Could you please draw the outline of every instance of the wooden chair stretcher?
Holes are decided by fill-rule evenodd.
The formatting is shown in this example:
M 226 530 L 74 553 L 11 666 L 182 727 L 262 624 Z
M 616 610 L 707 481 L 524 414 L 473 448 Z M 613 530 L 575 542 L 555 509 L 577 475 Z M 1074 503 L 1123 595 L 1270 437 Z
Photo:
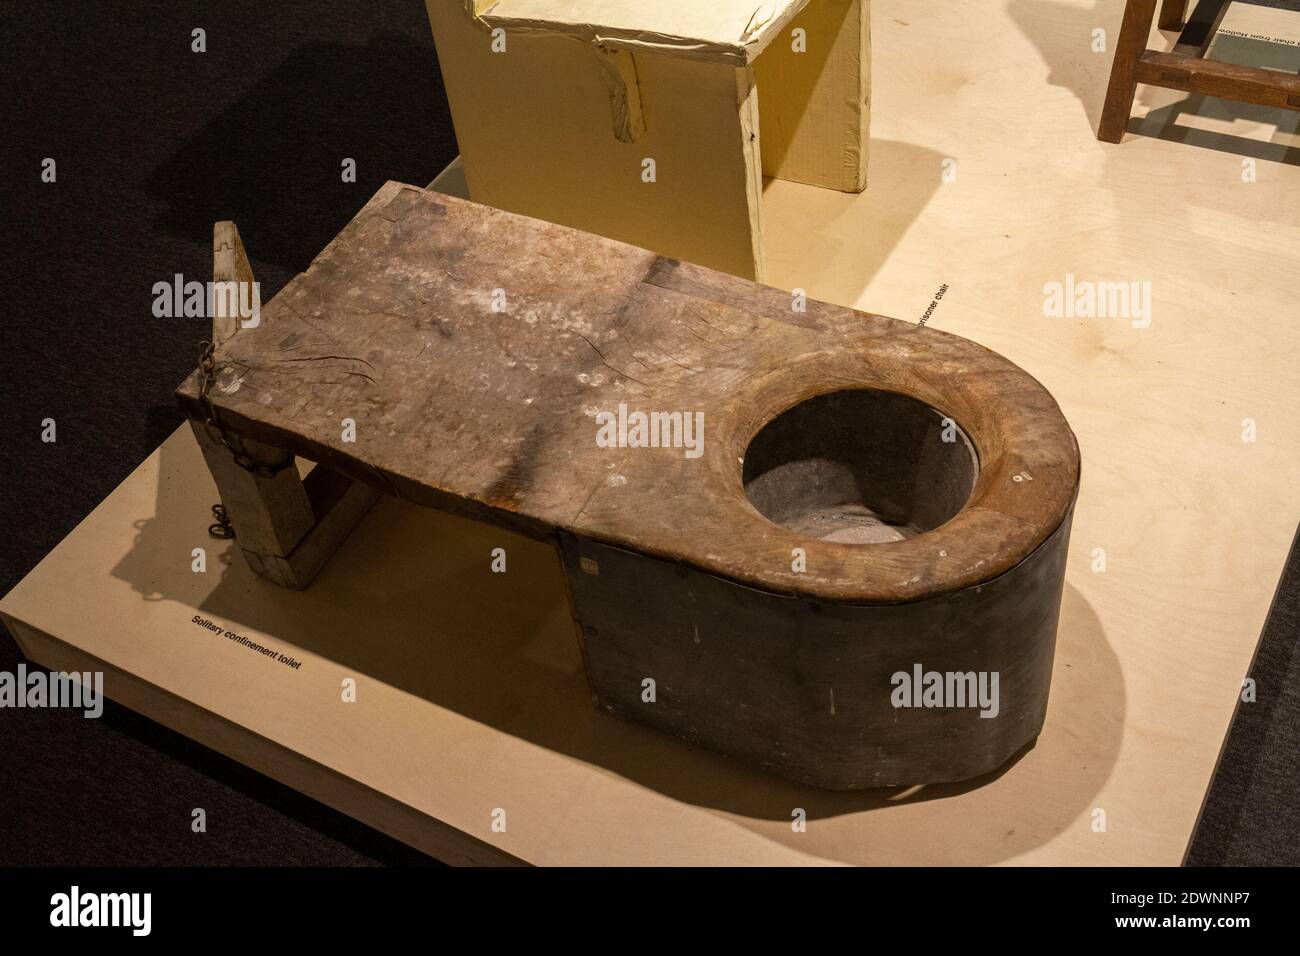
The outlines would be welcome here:
M 1163 0 L 1158 27 L 1163 30 L 1182 29 L 1174 49 L 1168 53 L 1147 49 L 1147 42 L 1156 9 L 1156 0 L 1128 0 L 1120 32 L 1097 138 L 1110 143 L 1120 143 L 1131 116 L 1136 87 L 1140 83 L 1270 107 L 1300 110 L 1300 76 L 1267 69 L 1237 65 L 1204 58 L 1232 0 L 1200 0 L 1184 26 L 1187 0 Z

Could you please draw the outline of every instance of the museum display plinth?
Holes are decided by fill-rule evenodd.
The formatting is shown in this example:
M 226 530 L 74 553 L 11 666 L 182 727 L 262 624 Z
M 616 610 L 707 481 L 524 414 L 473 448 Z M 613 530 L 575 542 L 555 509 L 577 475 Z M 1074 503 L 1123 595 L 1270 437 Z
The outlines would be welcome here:
M 1180 115 L 1180 94 L 1140 89 L 1137 131 L 1119 148 L 1095 141 L 1108 58 L 1079 52 L 1098 16 L 1118 25 L 1122 3 L 1099 15 L 1091 0 L 1045 6 L 876 0 L 877 77 L 873 179 L 899 185 L 854 196 L 777 181 L 768 185 L 770 283 L 824 300 L 918 319 L 947 285 L 928 322 L 990 347 L 1035 374 L 1059 401 L 1089 463 L 1075 511 L 1048 720 L 1036 746 L 993 779 L 900 792 L 829 793 L 787 782 L 592 710 L 551 548 L 383 498 L 304 593 L 256 580 L 231 547 L 206 536 L 216 493 L 187 425 L 0 603 L 0 608 L 30 657 L 56 669 L 106 669 L 109 696 L 447 861 L 553 863 L 1178 864 L 1190 838 L 1300 514 L 1300 408 L 1293 291 L 1278 275 L 1300 273 L 1300 173 L 1293 161 L 1296 116 L 1209 103 Z M 1155 309 L 1150 318 L 1044 316 L 1044 285 L 1075 279 L 1150 281 Z M 1220 43 L 1273 29 L 1265 12 L 1230 11 Z M 224 630 L 302 662 L 296 669 L 224 635 Z M 494 547 L 509 551 L 509 573 L 486 573 Z M 209 548 L 208 574 L 191 572 L 192 548 Z M 339 699 L 344 678 L 357 681 L 357 703 Z M 1256 158 L 1256 179 L 1242 180 L 1242 155 Z M 1181 182 L 1186 204 L 1170 203 L 1168 182 Z M 493 831 L 495 809 L 505 810 L 506 831 Z M 945 159 L 956 161 L 956 179 L 942 180 Z M 1255 441 L 1243 441 L 1243 419 L 1255 423 Z

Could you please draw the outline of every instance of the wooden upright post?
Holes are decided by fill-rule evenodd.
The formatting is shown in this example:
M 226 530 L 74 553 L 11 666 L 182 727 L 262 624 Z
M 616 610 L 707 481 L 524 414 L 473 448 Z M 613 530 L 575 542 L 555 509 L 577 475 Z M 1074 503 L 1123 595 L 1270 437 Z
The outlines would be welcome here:
M 1160 11 L 1158 27 L 1162 30 L 1181 30 L 1185 17 L 1187 0 L 1163 0 Z
M 315 523 L 313 512 L 291 454 L 253 441 L 240 439 L 242 448 L 255 463 L 269 469 L 281 469 L 271 477 L 265 477 L 240 465 L 221 439 L 220 432 L 209 424 L 191 420 L 192 428 L 236 533 L 241 549 L 259 554 L 288 555 Z
M 1136 90 L 1138 62 L 1145 51 L 1155 13 L 1156 0 L 1128 0 L 1119 37 L 1116 43 L 1113 65 L 1097 137 L 1105 142 L 1120 143 L 1129 121 Z
M 305 588 L 377 498 L 379 492 L 318 464 L 305 481 L 300 477 L 292 452 L 239 436 L 224 436 L 221 428 L 211 422 L 191 420 L 192 429 L 215 483 L 244 558 L 255 573 L 279 585 L 299 589 Z M 252 268 L 234 222 L 215 222 L 213 237 L 214 283 L 237 283 L 256 295 Z M 234 296 L 216 294 L 212 318 L 212 365 L 219 368 L 222 350 L 241 329 L 239 304 L 243 294 L 237 285 Z M 243 334 L 254 334 L 252 325 Z
M 249 290 L 247 300 L 251 302 L 253 296 L 257 294 L 253 273 L 236 224 L 231 221 L 214 222 L 213 237 L 213 278 L 216 285 L 235 283 L 233 299 L 222 295 L 215 295 L 212 319 L 212 343 L 218 348 L 231 338 L 238 330 L 240 324 L 239 305 L 243 298 L 242 287 Z

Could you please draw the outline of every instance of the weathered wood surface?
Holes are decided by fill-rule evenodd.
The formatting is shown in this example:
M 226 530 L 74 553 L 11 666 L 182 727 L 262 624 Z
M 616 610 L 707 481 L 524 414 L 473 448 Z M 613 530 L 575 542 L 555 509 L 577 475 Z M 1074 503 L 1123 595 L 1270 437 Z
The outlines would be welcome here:
M 767 591 L 858 605 L 918 601 L 991 580 L 1020 563 L 1062 525 L 1080 478 L 1077 444 L 1053 399 L 1034 379 L 1008 361 L 966 340 L 928 328 L 815 302 L 796 312 L 791 295 L 580 232 L 389 182 L 308 268 L 263 308 L 260 327 L 241 331 L 218 357 L 237 371 L 237 386 L 213 396 L 224 423 L 249 437 L 289 449 L 412 501 L 548 538 L 556 529 L 685 564 Z M 979 478 L 965 510 L 930 533 L 881 546 L 813 542 L 768 521 L 748 502 L 740 477 L 748 441 L 777 414 L 818 393 L 860 387 L 910 394 L 958 422 L 981 456 Z M 621 402 L 630 410 L 704 412 L 703 456 L 689 460 L 680 448 L 601 448 L 596 441 L 598 411 L 616 411 Z M 197 375 L 177 392 L 182 404 L 197 417 Z M 792 569 L 791 549 L 813 545 L 806 572 Z M 346 441 L 345 419 L 355 420 L 355 441 Z
M 213 251 L 213 265 L 214 283 L 244 283 L 249 289 L 247 301 L 253 304 L 254 276 L 236 225 L 233 221 L 214 222 Z M 212 341 L 219 346 L 232 337 L 238 330 L 241 319 L 239 312 L 240 297 L 237 293 L 233 301 L 217 296 L 216 303 L 217 307 L 212 317 Z
M 379 493 L 369 485 L 318 466 L 303 480 L 295 467 L 291 451 L 245 438 L 230 447 L 213 417 L 213 410 L 196 403 L 197 417 L 191 419 L 192 430 L 217 487 L 244 558 L 255 573 L 284 587 L 303 590 L 377 499 Z M 260 294 L 236 224 L 227 220 L 213 224 L 213 284 L 247 287 L 226 300 L 218 296 L 212 319 L 212 345 L 223 353 L 248 320 L 253 329 L 260 323 Z M 227 376 L 211 383 L 218 392 L 232 386 L 231 380 Z M 241 315 L 241 300 L 256 311 L 256 317 Z
M 292 467 L 291 454 L 279 448 L 265 446 L 253 441 L 246 441 L 242 448 L 253 462 L 269 469 L 278 469 L 273 475 L 263 476 L 239 465 L 231 451 L 222 443 L 220 433 L 208 424 L 191 419 L 192 430 L 220 492 L 223 504 L 229 513 L 237 519 L 236 528 L 241 548 L 247 553 L 288 555 L 302 540 L 316 521 L 312 506 L 297 471 Z

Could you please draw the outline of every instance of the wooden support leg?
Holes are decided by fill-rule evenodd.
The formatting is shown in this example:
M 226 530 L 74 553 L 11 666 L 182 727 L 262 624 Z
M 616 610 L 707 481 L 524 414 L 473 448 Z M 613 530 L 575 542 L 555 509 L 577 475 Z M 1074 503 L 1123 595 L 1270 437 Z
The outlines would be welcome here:
M 307 587 L 379 497 L 379 492 L 365 484 L 343 476 L 329 468 L 318 465 L 301 482 L 314 511 L 315 523 L 295 548 L 287 555 L 254 553 L 244 550 L 244 556 L 255 573 L 279 585 L 300 590 Z
M 1111 75 L 1097 137 L 1104 142 L 1119 143 L 1128 124 L 1136 89 L 1136 73 L 1139 60 L 1145 51 L 1155 13 L 1156 0 L 1128 0 L 1119 37 L 1116 43 Z
M 1230 0 L 1198 0 L 1191 17 L 1182 31 L 1173 50 L 1176 54 L 1200 58 L 1206 55 L 1226 14 Z
M 866 187 L 870 114 L 870 0 L 813 0 L 771 43 L 754 64 L 758 85 L 763 175 L 856 193 Z
M 1159 30 L 1180 30 L 1184 22 L 1187 0 L 1163 0 L 1159 17 Z
M 269 468 L 282 468 L 274 477 L 266 478 L 242 467 L 222 442 L 216 429 L 204 423 L 191 420 L 193 431 L 216 483 L 224 505 L 234 524 L 241 548 L 259 553 L 287 554 L 298 544 L 314 523 L 312 511 L 290 453 L 251 441 L 244 443 L 245 450 L 257 464 Z
M 291 453 L 249 440 L 241 441 L 246 454 L 258 464 L 272 469 L 285 466 L 272 477 L 264 477 L 241 466 L 212 426 L 191 420 L 192 428 L 215 482 L 244 557 L 254 573 L 284 587 L 302 589 L 308 586 L 322 567 L 378 497 L 376 490 L 318 465 L 304 480 L 300 478 Z

